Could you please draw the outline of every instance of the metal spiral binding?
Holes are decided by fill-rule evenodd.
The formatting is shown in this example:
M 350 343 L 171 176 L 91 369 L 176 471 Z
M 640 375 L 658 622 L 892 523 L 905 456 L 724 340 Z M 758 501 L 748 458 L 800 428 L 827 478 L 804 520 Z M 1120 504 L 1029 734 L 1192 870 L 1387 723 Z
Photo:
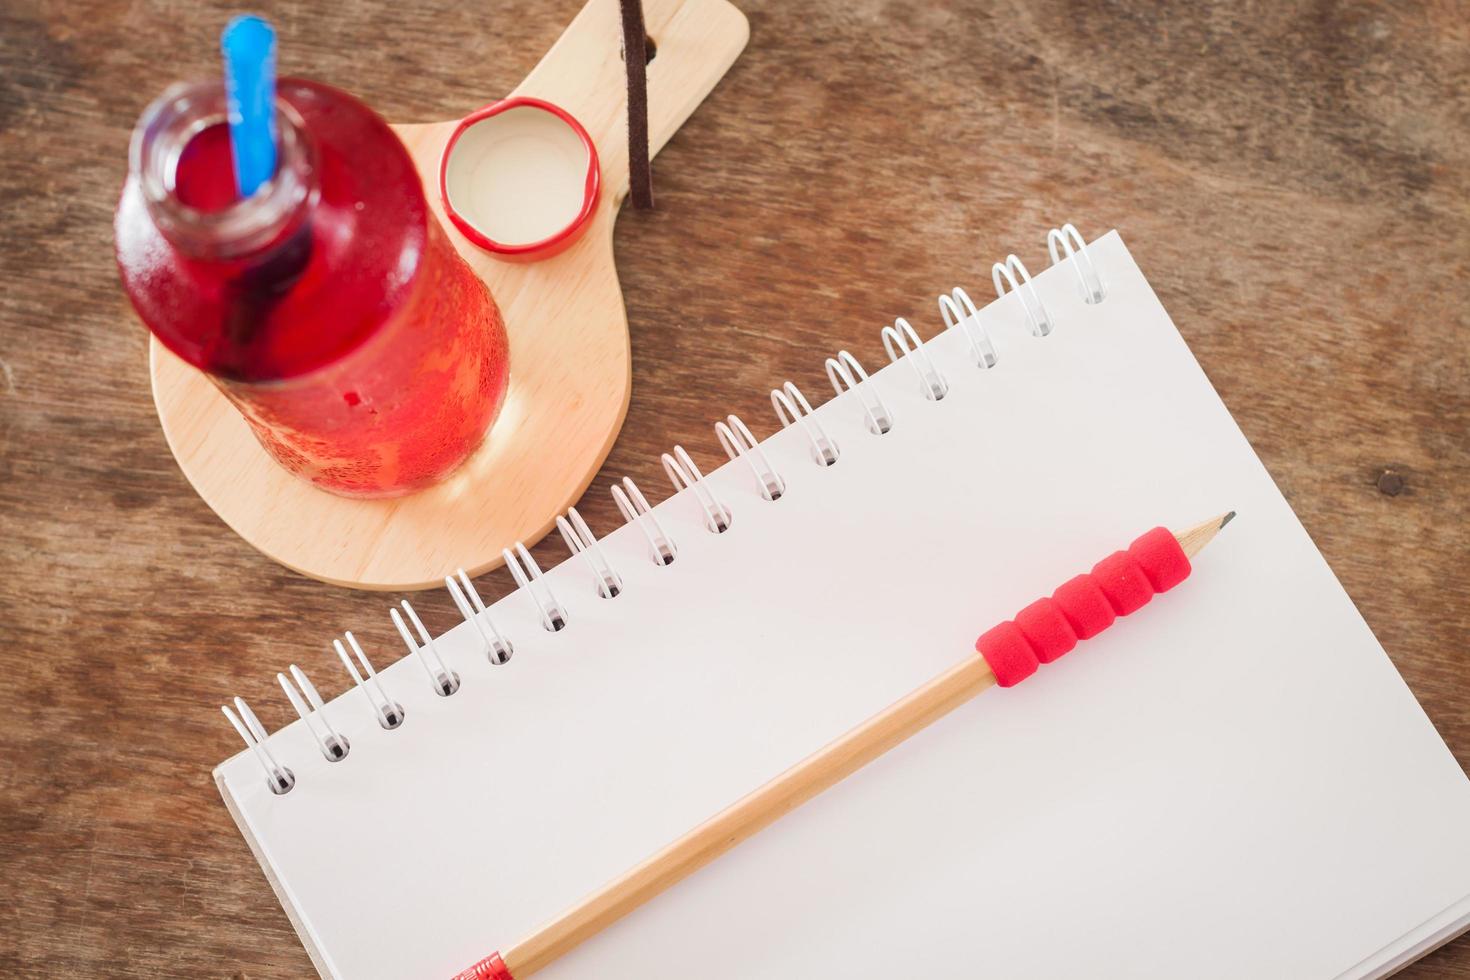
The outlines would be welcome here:
M 389 730 L 397 729 L 403 722 L 405 713 L 401 705 L 389 697 L 374 669 L 351 631 L 344 634 L 357 659 L 356 665 L 349 657 L 340 640 L 333 640 L 334 650 L 359 689 L 363 692 L 383 728 Z M 362 669 L 360 674 L 358 667 L 359 663 Z
M 955 287 L 949 296 L 944 295 L 938 296 L 938 305 L 947 329 L 960 328 L 964 333 L 979 366 L 989 369 L 997 363 L 998 354 L 986 328 L 980 323 L 976 306 L 962 287 Z
M 689 489 L 699 503 L 707 518 L 706 527 L 714 533 L 723 533 L 730 528 L 733 516 L 728 506 L 718 499 L 708 486 L 702 473 L 684 448 L 676 444 L 672 453 L 661 454 L 661 462 L 676 491 Z
M 611 566 L 592 532 L 576 508 L 572 506 L 565 517 L 559 515 L 556 519 L 556 525 L 564 541 L 573 554 L 581 554 L 591 569 L 596 580 L 598 594 L 605 598 L 616 598 L 622 591 L 622 580 Z
M 781 388 L 771 390 L 771 400 L 783 428 L 799 423 L 812 445 L 815 460 L 822 466 L 833 466 L 840 456 L 840 450 L 835 440 L 830 437 L 818 421 L 812 417 L 813 409 L 805 397 L 793 382 L 785 381 Z
M 825 364 L 826 371 L 836 394 L 840 396 L 846 389 L 858 392 L 857 396 L 863 405 L 869 430 L 878 435 L 886 434 L 892 427 L 892 413 L 871 384 L 868 374 L 855 357 L 846 350 L 840 350 L 835 358 L 827 358 Z
M 631 478 L 623 477 L 620 486 L 615 484 L 609 490 L 626 523 L 637 526 L 649 542 L 655 565 L 666 566 L 672 564 L 677 555 L 677 549 L 673 541 L 664 531 L 643 494 Z
M 268 734 L 246 702 L 237 696 L 234 700 L 235 711 L 228 706 L 222 706 L 222 711 L 260 763 L 266 775 L 268 785 L 273 793 L 280 795 L 290 792 L 295 785 L 295 777 L 291 770 L 281 765 L 270 752 L 265 744 Z
M 1051 229 L 1046 237 L 1052 266 L 1068 261 L 1077 272 L 1084 301 L 1089 304 L 1101 303 L 1105 298 L 1105 288 L 1087 252 L 1087 246 L 1078 230 L 1069 222 L 1058 229 Z M 1059 248 L 1065 252 L 1065 260 L 1059 254 Z
M 566 628 L 566 617 L 561 606 L 551 588 L 542 578 L 541 569 L 522 542 L 515 543 L 515 550 L 503 549 L 502 556 L 517 585 L 537 606 L 544 627 L 547 631 L 556 632 Z M 539 583 L 541 587 L 540 595 L 533 587 L 533 583 Z
M 330 761 L 340 761 L 346 757 L 350 748 L 350 742 L 335 729 L 327 718 L 324 704 L 315 687 L 296 663 L 289 666 L 290 678 L 278 672 L 277 679 L 291 704 L 316 740 L 324 755 Z
M 785 493 L 785 481 L 775 471 L 765 453 L 746 425 L 738 416 L 731 414 L 724 420 L 715 424 L 716 435 L 731 460 L 745 459 L 756 479 L 761 494 L 768 502 L 777 500 Z
M 1011 290 L 1019 294 L 1027 315 L 1032 334 L 1037 337 L 1046 337 L 1052 329 L 1047 312 L 1036 292 L 1030 276 L 1021 260 L 1015 254 L 1007 255 L 1005 263 L 995 263 L 992 267 L 992 281 L 999 299 L 1006 294 L 1005 284 L 1009 284 Z M 1018 283 L 1017 274 L 1021 277 Z
M 277 673 L 278 683 L 327 761 L 344 761 L 352 748 L 346 736 L 329 720 L 322 697 L 298 665 L 292 664 L 288 673 Z M 869 431 L 879 436 L 891 431 L 896 418 L 865 370 L 852 354 L 843 349 L 824 363 L 836 396 L 853 392 Z M 396 730 L 404 724 L 405 708 L 391 697 L 351 631 L 331 644 L 383 730 Z M 730 461 L 745 460 L 765 500 L 778 501 L 789 488 L 745 423 L 731 414 L 714 426 L 716 434 Z M 902 316 L 880 332 L 890 362 L 905 361 L 913 371 L 926 401 L 940 401 L 950 391 L 950 382 L 934 364 L 914 328 Z M 783 428 L 799 425 L 809 441 L 814 461 L 825 468 L 836 463 L 842 451 L 815 416 L 813 408 L 795 384 L 788 381 L 771 392 L 771 403 Z M 659 568 L 673 564 L 679 550 L 636 484 L 626 476 L 609 490 L 626 523 L 637 527 L 649 545 L 651 559 Z M 507 664 L 515 648 L 497 626 L 466 572 L 461 568 L 444 583 L 463 619 L 474 627 L 492 664 Z M 592 572 L 597 595 L 611 599 L 621 594 L 625 585 L 581 514 L 572 507 L 555 523 L 572 554 L 581 555 Z M 221 709 L 260 765 L 272 794 L 284 795 L 296 786 L 296 775 L 269 751 L 267 731 L 243 698 Z M 660 458 L 677 492 L 688 488 L 704 513 L 706 528 L 717 533 L 730 529 L 733 515 L 682 445 Z M 436 694 L 450 697 L 461 688 L 460 676 L 447 665 L 432 636 L 406 599 L 399 604 L 418 636 L 417 641 L 397 607 L 389 616 L 408 649 L 425 668 Z M 523 542 L 501 552 L 515 583 L 536 605 L 543 628 L 554 633 L 567 626 L 565 611 Z M 1019 293 L 1031 335 L 1046 338 L 1056 326 L 1022 261 L 1013 254 L 992 265 L 992 282 L 999 298 L 1008 291 Z M 999 355 L 973 301 L 962 287 L 937 298 L 946 329 L 963 331 L 977 366 L 995 367 Z M 1068 223 L 1047 233 L 1051 265 L 1069 264 L 1074 269 L 1085 303 L 1103 302 L 1107 290 L 1076 227 Z
M 462 568 L 457 571 L 458 581 L 454 577 L 446 576 L 445 583 L 452 599 L 466 621 L 473 625 L 486 645 L 486 651 L 492 664 L 504 665 L 512 656 L 513 646 L 496 627 L 483 601 Z
M 408 600 L 404 599 L 399 603 L 414 625 L 422 641 L 421 645 L 415 642 L 397 609 L 390 609 L 390 617 L 410 653 L 415 654 L 424 667 L 437 694 L 447 697 L 456 693 L 460 685 L 459 676 L 448 668 L 438 651 L 432 636 L 424 626 Z
M 933 364 L 914 328 L 905 318 L 898 317 L 892 326 L 885 326 L 881 334 L 885 349 L 892 363 L 897 363 L 901 358 L 910 365 L 919 381 L 926 398 L 932 401 L 942 400 L 949 391 L 949 383 Z

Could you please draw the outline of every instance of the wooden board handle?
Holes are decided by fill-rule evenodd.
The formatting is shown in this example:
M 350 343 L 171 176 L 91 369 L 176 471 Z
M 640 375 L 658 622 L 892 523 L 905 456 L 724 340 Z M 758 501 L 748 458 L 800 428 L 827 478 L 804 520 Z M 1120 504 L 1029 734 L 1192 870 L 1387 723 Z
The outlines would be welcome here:
M 576 116 L 598 146 L 603 191 L 584 237 L 559 256 L 527 264 L 500 261 L 473 245 L 445 220 L 437 182 L 442 151 L 458 120 L 394 126 L 423 176 L 429 205 L 466 261 L 489 286 L 505 317 L 511 350 L 510 390 L 500 420 L 480 450 L 449 480 L 409 497 L 383 501 L 333 497 L 290 475 L 262 450 L 243 420 L 207 378 L 152 341 L 153 393 L 170 447 L 201 497 L 248 542 L 287 566 L 323 580 L 353 587 L 392 590 L 440 587 L 444 574 L 462 566 L 474 575 L 499 565 L 501 549 L 519 540 L 534 544 L 585 490 L 613 445 L 627 410 L 631 389 L 630 341 L 612 250 L 613 223 L 628 188 L 625 79 L 618 0 L 590 0 L 515 93 L 551 100 Z M 747 21 L 727 0 L 644 0 L 647 30 L 658 49 L 648 68 L 650 152 L 663 146 L 738 57 L 749 36 Z M 466 94 L 462 106 L 465 115 L 489 99 Z
M 626 83 L 621 51 L 621 22 L 617 0 L 589 0 L 551 49 L 512 94 L 547 99 L 572 113 L 590 134 L 601 158 L 603 186 L 616 205 L 627 194 L 629 183 L 626 126 Z M 647 68 L 650 157 L 656 154 L 720 80 L 744 48 L 750 32 L 745 16 L 726 0 L 643 0 L 646 29 L 657 50 Z

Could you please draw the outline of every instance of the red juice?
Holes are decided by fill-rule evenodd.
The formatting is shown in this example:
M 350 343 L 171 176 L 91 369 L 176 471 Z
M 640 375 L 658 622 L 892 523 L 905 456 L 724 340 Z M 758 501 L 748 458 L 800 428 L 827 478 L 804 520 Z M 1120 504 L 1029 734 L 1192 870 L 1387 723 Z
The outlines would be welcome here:
M 146 112 L 133 138 L 131 169 L 115 217 L 117 253 L 123 284 L 144 323 L 171 351 L 208 374 L 246 418 L 262 445 L 284 466 L 328 491 L 355 496 L 395 496 L 428 486 L 449 474 L 477 448 L 504 399 L 508 373 L 506 336 L 499 310 L 484 284 L 458 255 L 428 207 L 421 180 L 404 147 L 379 116 L 345 93 L 313 82 L 284 78 L 278 83 L 279 163 L 277 175 L 249 200 L 237 199 L 221 86 L 175 87 Z

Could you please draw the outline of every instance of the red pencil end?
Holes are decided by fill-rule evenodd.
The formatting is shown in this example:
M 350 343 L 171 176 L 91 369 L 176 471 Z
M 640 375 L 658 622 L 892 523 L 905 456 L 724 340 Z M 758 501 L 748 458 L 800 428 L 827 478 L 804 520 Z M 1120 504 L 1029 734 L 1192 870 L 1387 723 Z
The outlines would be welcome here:
M 494 953 L 468 969 L 456 975 L 452 980 L 516 980 L 513 976 L 498 953 Z
M 1178 538 L 1166 528 L 1158 527 L 1141 536 L 1125 551 L 1117 551 L 1094 566 L 1092 571 L 1074 577 L 1056 590 L 1052 597 L 1038 600 L 1021 611 L 1014 620 L 1002 622 L 977 638 L 976 649 L 987 661 L 999 687 L 1012 687 L 1036 672 L 1040 664 L 1050 664 L 1074 648 L 1079 641 L 1098 635 L 1120 617 L 1136 612 L 1157 594 L 1173 588 L 1191 574 L 1191 563 Z

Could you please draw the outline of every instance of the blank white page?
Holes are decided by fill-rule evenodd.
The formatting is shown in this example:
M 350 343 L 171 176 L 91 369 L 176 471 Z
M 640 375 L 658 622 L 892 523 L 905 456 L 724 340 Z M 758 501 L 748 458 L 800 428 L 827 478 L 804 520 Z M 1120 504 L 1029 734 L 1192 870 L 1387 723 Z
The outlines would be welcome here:
M 1000 358 L 982 370 L 957 329 L 935 336 L 924 348 L 951 388 L 943 401 L 926 401 L 910 364 L 888 365 L 872 379 L 895 419 L 889 434 L 872 435 L 853 392 L 820 404 L 814 416 L 842 450 L 835 466 L 817 466 L 803 428 L 779 430 L 763 447 L 788 490 L 766 502 L 744 460 L 709 473 L 709 486 L 734 512 L 727 534 L 706 531 L 698 501 L 686 490 L 654 508 L 679 550 L 673 565 L 657 567 L 638 528 L 597 529 L 626 587 L 616 599 L 600 598 L 580 557 L 547 572 L 569 626 L 550 634 L 523 591 L 491 608 L 516 650 L 509 665 L 491 666 L 470 628 L 458 626 L 437 644 L 463 680 L 455 696 L 437 697 L 419 663 L 402 659 L 381 674 L 408 714 L 401 730 L 382 731 L 357 690 L 326 707 L 353 747 L 345 762 L 328 764 L 298 721 L 269 741 L 298 781 L 278 798 L 247 753 L 222 764 L 216 777 L 319 960 L 333 977 L 433 980 L 514 944 L 559 911 L 965 656 L 979 633 L 1156 524 L 1182 527 L 1234 508 L 1241 516 L 1200 556 L 1189 580 L 1015 689 L 989 691 L 546 969 L 545 980 L 957 977 L 1330 977 L 1391 956 L 1406 937 L 1470 895 L 1470 785 L 1239 431 L 1115 232 L 1088 247 L 1109 291 L 1103 303 L 1085 305 L 1069 264 L 1038 274 L 1035 285 L 1056 326 L 1050 337 L 1031 337 L 1015 293 L 980 311 Z M 339 669 L 325 657 L 307 668 L 320 676 Z

